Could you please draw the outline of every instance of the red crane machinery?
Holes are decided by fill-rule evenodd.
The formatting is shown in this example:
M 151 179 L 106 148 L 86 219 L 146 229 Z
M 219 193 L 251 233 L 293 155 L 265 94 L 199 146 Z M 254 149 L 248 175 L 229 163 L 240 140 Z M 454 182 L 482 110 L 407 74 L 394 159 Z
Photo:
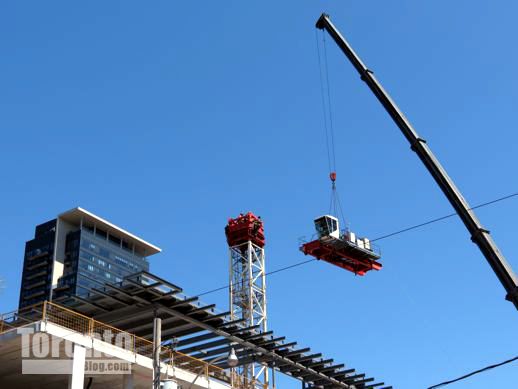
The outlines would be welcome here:
M 379 248 L 373 244 L 368 238 L 355 236 L 357 235 L 348 229 L 340 230 L 340 225 L 338 217 L 327 214 L 314 219 L 314 224 L 316 232 L 314 239 L 309 242 L 305 242 L 300 246 L 300 250 L 306 255 L 310 255 L 316 258 L 337 266 L 361 276 L 365 275 L 369 270 L 380 270 L 383 265 L 377 261 L 382 257 Z M 330 178 L 332 183 L 331 210 L 334 203 L 334 215 L 338 214 L 338 208 L 341 212 L 341 206 L 336 187 L 336 172 L 330 172 Z
M 378 249 L 372 244 L 368 238 L 363 238 L 357 237 L 355 233 L 351 231 L 340 231 L 339 226 L 339 221 L 336 217 L 329 215 L 325 215 L 315 219 L 314 222 L 317 233 L 317 239 L 311 241 L 303 244 L 300 248 L 305 255 L 310 255 L 354 273 L 361 276 L 365 275 L 370 270 L 380 270 L 383 266 L 378 261 L 381 257 Z
M 262 248 L 265 244 L 264 227 L 261 218 L 256 216 L 251 212 L 244 214 L 240 214 L 236 219 L 229 218 L 227 226 L 225 228 L 225 232 L 229 246 L 236 246 L 251 241 L 258 246 Z
M 373 244 L 368 238 L 355 236 L 357 235 L 348 229 L 340 230 L 339 218 L 331 215 L 327 214 L 314 219 L 314 224 L 316 232 L 314 239 L 309 242 L 305 242 L 300 246 L 300 250 L 306 255 L 310 255 L 316 258 L 337 266 L 361 276 L 365 275 L 369 270 L 380 270 L 383 265 L 377 261 L 382 257 L 379 248 Z M 341 207 L 336 187 L 336 172 L 331 172 L 330 177 L 332 184 L 331 209 L 335 203 L 335 214 L 338 214 L 338 207 L 341 212 Z
M 330 215 L 324 215 L 314 219 L 316 234 L 315 239 L 309 242 L 303 243 L 300 249 L 305 255 L 310 255 L 316 258 L 350 271 L 357 275 L 362 276 L 370 270 L 380 270 L 383 265 L 377 261 L 382 257 L 379 248 L 371 243 L 370 239 L 366 238 L 360 238 L 353 232 L 348 229 L 340 230 L 340 222 L 337 217 Z M 335 203 L 335 214 L 338 213 L 337 207 L 341 209 L 340 201 L 336 189 L 336 172 L 331 172 L 330 176 L 332 185 L 331 208 Z

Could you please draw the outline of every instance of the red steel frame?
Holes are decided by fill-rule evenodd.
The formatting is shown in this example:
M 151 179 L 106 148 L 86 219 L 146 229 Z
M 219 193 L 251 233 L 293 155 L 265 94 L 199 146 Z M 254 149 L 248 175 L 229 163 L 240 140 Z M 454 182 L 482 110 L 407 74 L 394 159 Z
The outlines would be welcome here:
M 330 244 L 317 240 L 306 243 L 301 246 L 301 251 L 306 255 L 310 255 L 316 258 L 347 270 L 361 276 L 365 275 L 369 270 L 379 270 L 382 268 L 382 264 L 372 259 L 361 257 L 356 257 L 344 248 L 337 248 Z
M 241 214 L 235 219 L 230 218 L 226 227 L 225 228 L 225 232 L 229 246 L 231 247 L 250 241 L 260 247 L 264 247 L 265 243 L 264 228 L 263 223 L 260 217 L 255 216 L 251 211 L 245 214 Z

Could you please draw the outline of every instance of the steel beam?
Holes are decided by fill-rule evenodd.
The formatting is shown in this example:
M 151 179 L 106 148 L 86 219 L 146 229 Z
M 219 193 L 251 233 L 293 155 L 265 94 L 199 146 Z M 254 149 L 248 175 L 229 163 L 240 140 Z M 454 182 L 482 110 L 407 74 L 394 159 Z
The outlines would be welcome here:
M 286 353 L 283 353 L 284 350 L 279 350 L 279 353 L 282 353 L 283 358 L 284 357 L 288 357 L 302 354 L 311 350 L 310 348 L 302 348 L 304 349 L 293 350 Z M 296 343 L 295 341 L 294 343 Z
M 218 335 L 213 333 L 209 333 L 201 335 L 192 337 L 180 340 L 177 345 L 177 347 L 180 347 L 199 342 L 212 339 L 216 337 L 218 337 Z

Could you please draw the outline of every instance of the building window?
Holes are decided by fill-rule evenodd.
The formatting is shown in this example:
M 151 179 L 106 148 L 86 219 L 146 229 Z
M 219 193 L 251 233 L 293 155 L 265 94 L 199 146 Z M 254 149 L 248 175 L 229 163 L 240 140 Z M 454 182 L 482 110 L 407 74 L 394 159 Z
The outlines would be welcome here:
M 122 241 L 122 248 L 126 249 L 127 250 L 131 251 L 131 249 L 130 245 L 127 241 L 123 240 Z
M 107 232 L 101 229 L 97 228 L 96 231 L 96 235 L 105 239 L 107 239 Z
M 89 271 L 94 272 L 94 267 L 92 265 L 88 265 L 88 267 L 87 267 Z
M 109 240 L 113 243 L 119 246 L 121 245 L 121 239 L 115 236 L 111 235 L 109 235 Z
M 114 256 L 114 257 L 117 263 L 121 265 L 126 266 L 128 265 L 128 261 L 125 259 L 117 255 Z

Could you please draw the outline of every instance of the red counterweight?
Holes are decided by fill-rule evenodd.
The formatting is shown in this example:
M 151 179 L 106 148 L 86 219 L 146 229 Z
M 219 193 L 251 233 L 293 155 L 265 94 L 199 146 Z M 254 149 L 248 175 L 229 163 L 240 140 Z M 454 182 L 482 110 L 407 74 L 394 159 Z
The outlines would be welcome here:
M 260 217 L 255 216 L 251 211 L 245 214 L 240 214 L 236 219 L 230 218 L 226 227 L 225 228 L 225 232 L 229 246 L 235 246 L 248 241 L 251 241 L 258 246 L 262 248 L 265 244 L 265 240 L 263 223 Z

